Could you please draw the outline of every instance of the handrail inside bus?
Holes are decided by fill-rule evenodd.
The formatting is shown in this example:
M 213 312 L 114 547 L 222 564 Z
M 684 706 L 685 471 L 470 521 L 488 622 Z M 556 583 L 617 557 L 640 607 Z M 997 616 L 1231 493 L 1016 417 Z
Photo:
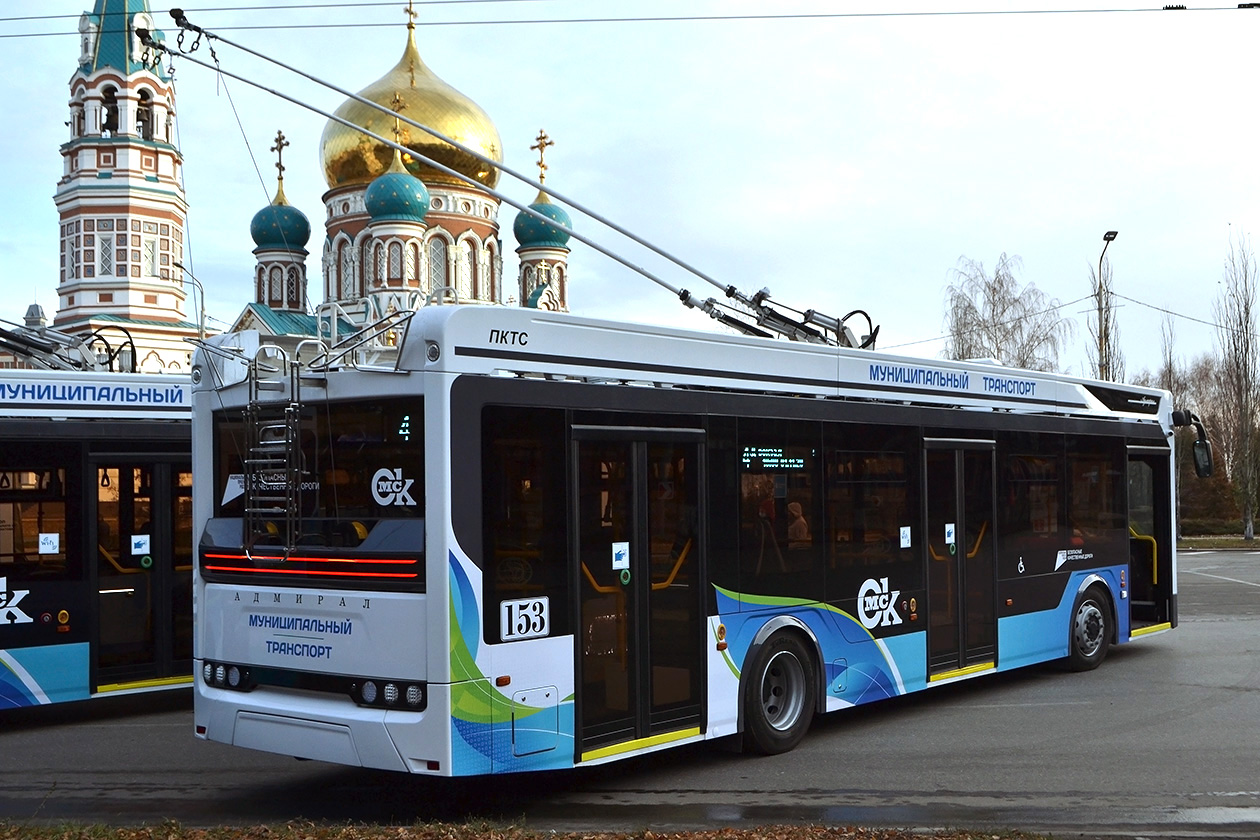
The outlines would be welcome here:
M 680 552 L 676 562 L 669 575 L 663 582 L 657 583 L 651 583 L 651 587 L 652 591 L 658 591 L 667 588 L 672 585 L 680 570 L 682 565 L 688 554 L 692 544 L 692 539 L 689 538 Z
M 602 586 L 597 582 L 584 562 L 581 565 L 582 570 L 589 582 L 596 592 L 603 594 L 613 594 L 621 591 L 615 586 Z
M 965 559 L 972 559 L 977 555 L 986 532 L 990 521 L 985 520 L 982 524 L 979 532 L 971 549 L 965 553 Z M 945 560 L 946 558 L 936 553 L 930 542 L 928 544 L 929 552 L 934 560 Z
M 1129 530 L 1132 539 L 1144 542 L 1149 542 L 1151 546 L 1152 556 L 1152 585 L 1158 584 L 1158 564 L 1157 560 L 1158 552 L 1158 544 L 1155 537 L 1138 533 L 1131 524 Z

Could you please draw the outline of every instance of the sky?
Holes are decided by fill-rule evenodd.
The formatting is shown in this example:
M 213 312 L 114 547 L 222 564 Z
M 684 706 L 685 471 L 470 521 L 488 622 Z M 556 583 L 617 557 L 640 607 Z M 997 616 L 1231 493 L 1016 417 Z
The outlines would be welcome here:
M 932 358 L 943 352 L 945 292 L 962 257 L 993 267 L 1003 252 L 1023 261 L 1018 278 L 1060 302 L 1076 333 L 1058 359 L 1065 373 L 1089 375 L 1090 268 L 1097 268 L 1105 230 L 1119 231 L 1106 252 L 1119 302 L 1120 343 L 1128 378 L 1160 362 L 1161 330 L 1171 317 L 1177 357 L 1187 360 L 1214 349 L 1213 308 L 1230 246 L 1260 230 L 1260 156 L 1255 155 L 1254 46 L 1260 33 L 1260 9 L 1192 6 L 1184 11 L 1054 0 L 877 0 L 456 0 L 416 3 L 418 48 L 431 70 L 484 108 L 498 126 L 509 167 L 536 174 L 531 146 L 541 128 L 556 142 L 547 152 L 547 184 L 722 282 L 796 307 L 838 315 L 861 308 L 880 326 L 879 349 Z M 318 296 L 323 183 L 318 142 L 327 118 L 178 57 L 175 61 L 178 131 L 189 209 L 186 263 L 206 287 L 209 326 L 223 330 L 252 298 L 250 219 L 275 193 L 273 138 L 285 131 L 285 195 L 312 220 L 311 291 Z M 92 0 L 0 0 L 0 78 L 7 81 L 8 121 L 0 136 L 4 221 L 0 223 L 0 318 L 19 322 L 31 301 L 56 311 L 58 220 L 52 196 L 63 166 L 58 147 L 68 139 L 68 83 L 76 69 L 78 16 Z M 183 9 L 194 24 L 348 90 L 361 90 L 393 68 L 406 44 L 404 1 L 216 0 Z M 570 309 L 588 316 L 714 329 L 707 316 L 684 308 L 672 294 L 577 241 L 570 261 Z M 219 41 L 214 46 L 221 68 L 331 113 L 345 97 Z M 574 228 L 667 281 L 703 298 L 722 292 L 573 211 Z M 500 211 L 506 283 L 516 276 L 511 206 Z M 521 203 L 532 201 L 537 189 L 504 176 L 498 189 Z M 170 42 L 177 32 L 160 0 L 149 2 Z M 193 57 L 212 61 L 204 45 Z

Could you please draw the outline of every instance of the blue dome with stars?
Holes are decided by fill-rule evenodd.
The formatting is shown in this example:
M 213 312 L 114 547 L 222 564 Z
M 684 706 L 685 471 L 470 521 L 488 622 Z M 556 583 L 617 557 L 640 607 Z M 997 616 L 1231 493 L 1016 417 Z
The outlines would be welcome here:
M 365 207 L 373 221 L 395 220 L 399 221 L 422 222 L 430 206 L 430 195 L 424 183 L 405 169 L 399 153 L 395 151 L 394 161 L 389 170 L 372 181 L 364 195 Z
M 308 219 L 301 211 L 287 203 L 281 185 L 272 204 L 257 212 L 250 223 L 250 235 L 259 249 L 275 249 L 295 251 L 303 250 L 310 238 L 311 227 Z
M 521 248 L 542 247 L 566 248 L 571 235 L 564 231 L 521 211 L 516 217 L 513 226 L 513 233 Z M 552 203 L 545 192 L 540 192 L 534 203 L 528 205 L 530 209 L 568 228 L 572 228 L 572 223 L 569 215 L 564 209 Z

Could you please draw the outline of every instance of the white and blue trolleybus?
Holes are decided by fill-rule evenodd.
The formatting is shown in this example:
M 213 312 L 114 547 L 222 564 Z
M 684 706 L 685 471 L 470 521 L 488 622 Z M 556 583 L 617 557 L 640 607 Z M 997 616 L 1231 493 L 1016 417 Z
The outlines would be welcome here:
M 819 714 L 1050 660 L 1090 670 L 1116 645 L 1177 626 L 1173 426 L 1198 424 L 1162 391 L 970 362 L 910 359 L 864 349 L 595 320 L 559 313 L 503 307 L 434 305 L 397 314 L 333 351 L 313 341 L 287 352 L 245 332 L 212 338 L 194 357 L 195 727 L 199 738 L 311 759 L 443 776 L 570 768 L 731 735 L 760 753 L 791 750 Z M 1193 450 L 1205 469 L 1211 458 L 1201 427 Z

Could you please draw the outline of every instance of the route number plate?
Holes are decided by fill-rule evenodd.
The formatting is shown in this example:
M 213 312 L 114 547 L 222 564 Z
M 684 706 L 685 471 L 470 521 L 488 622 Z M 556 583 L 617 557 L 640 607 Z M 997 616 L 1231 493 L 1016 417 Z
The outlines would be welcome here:
M 500 602 L 500 641 L 512 641 L 547 636 L 550 632 L 549 609 L 549 598 L 544 596 L 538 598 L 504 601 Z

